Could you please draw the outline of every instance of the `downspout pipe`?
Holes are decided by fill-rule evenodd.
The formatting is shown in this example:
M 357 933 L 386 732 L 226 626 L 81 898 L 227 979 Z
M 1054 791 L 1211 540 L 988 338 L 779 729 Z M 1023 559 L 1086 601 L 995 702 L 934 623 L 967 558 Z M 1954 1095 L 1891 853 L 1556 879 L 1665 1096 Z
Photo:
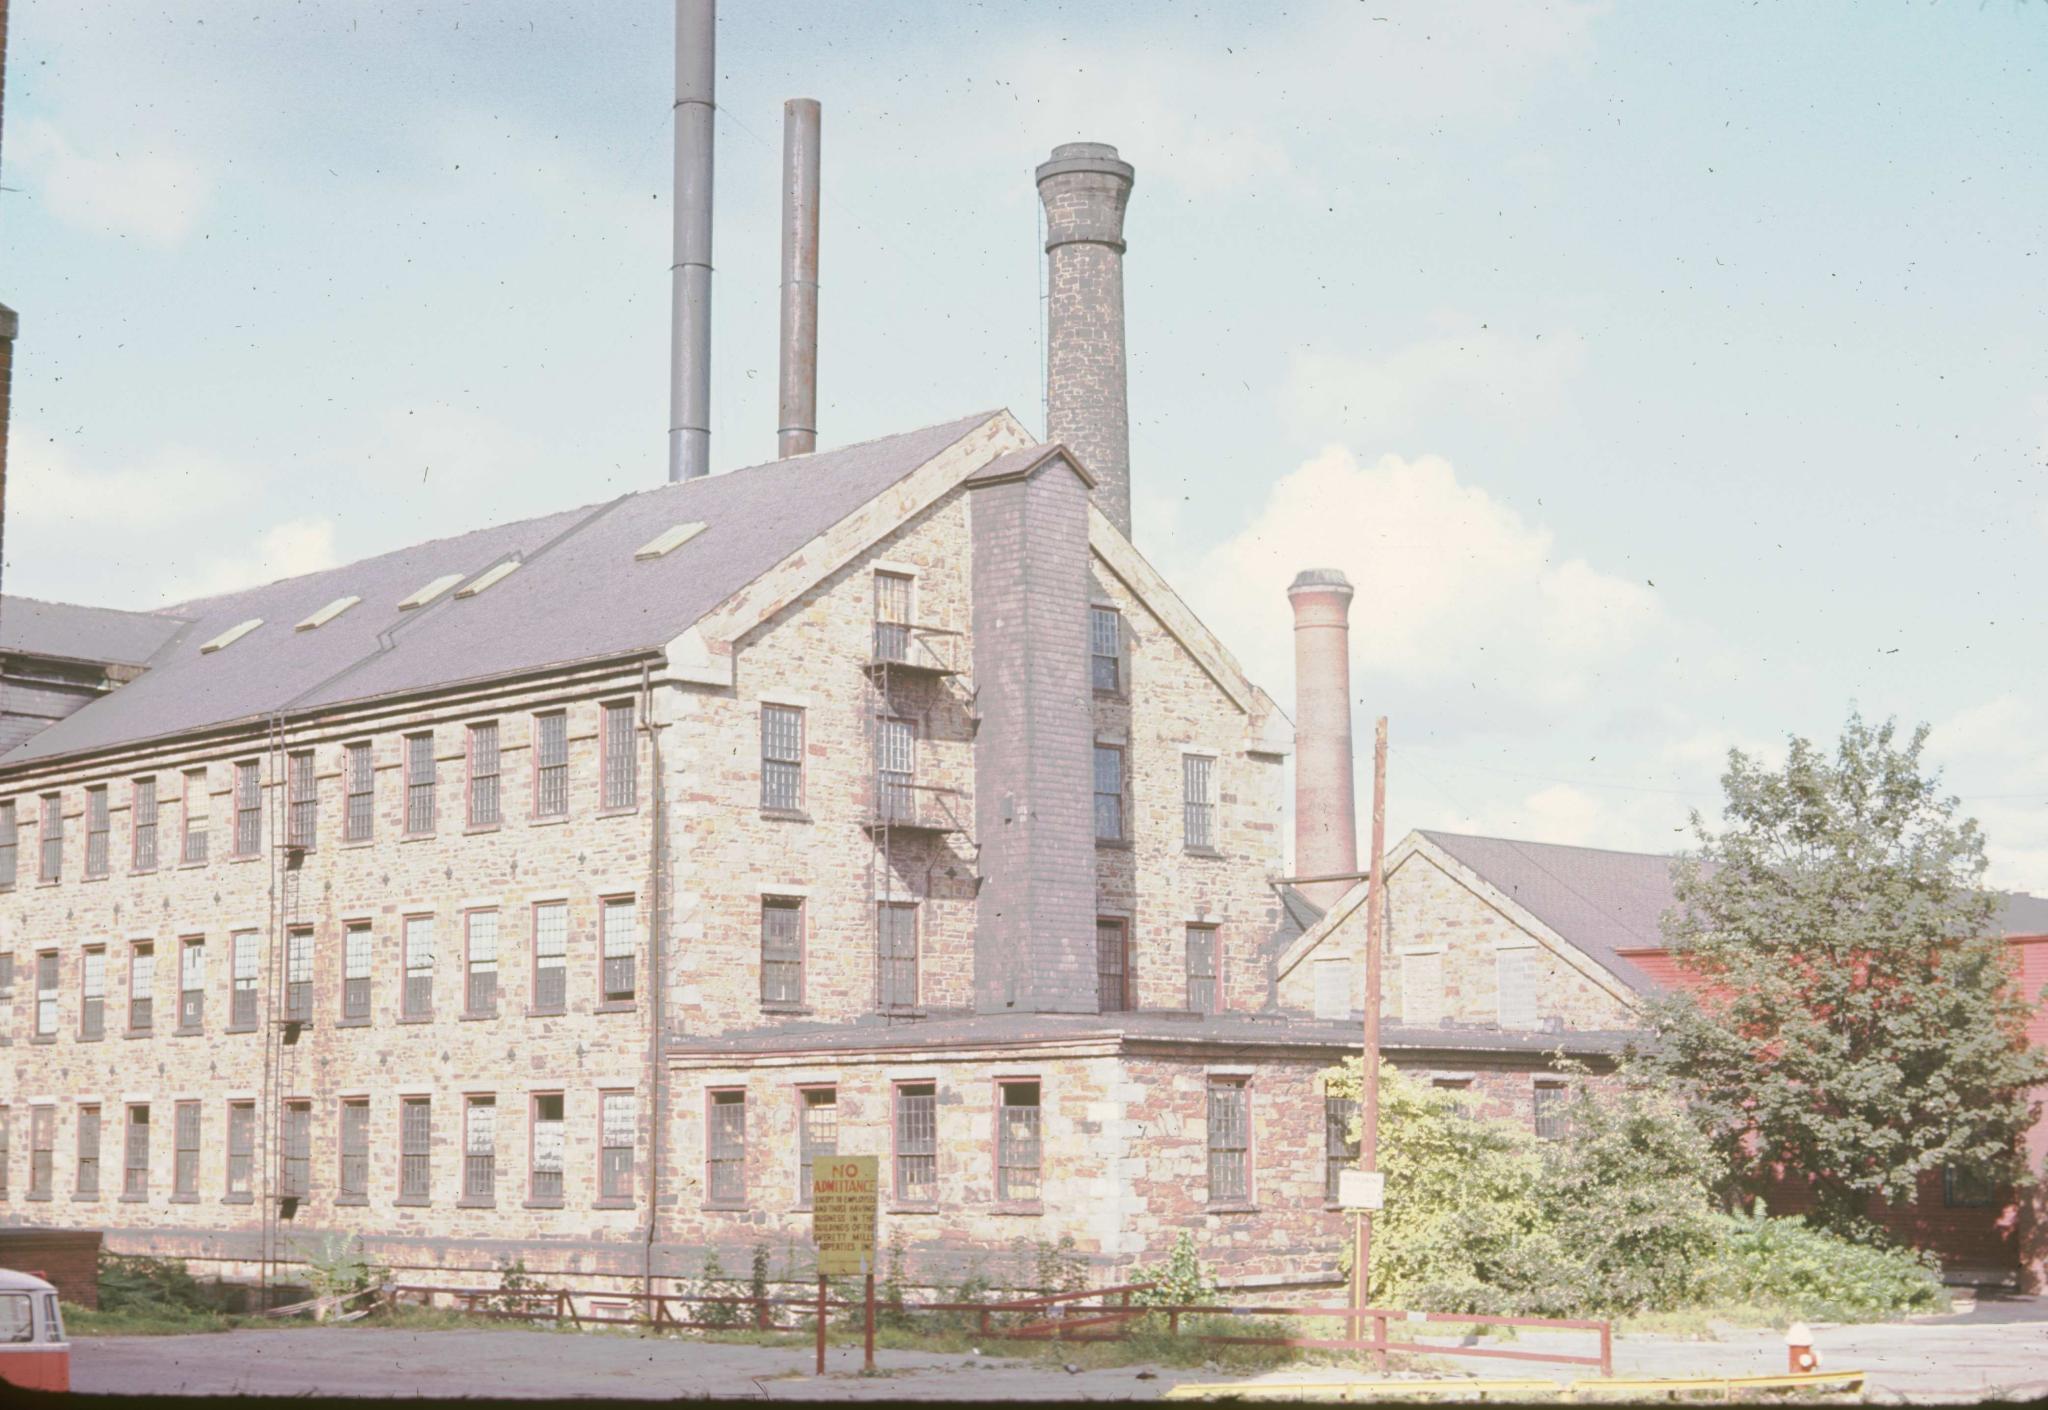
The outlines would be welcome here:
M 712 235 L 715 93 L 715 0 L 676 0 L 676 82 L 674 143 L 671 380 L 668 480 L 672 482 L 709 474 Z
M 665 968 L 667 837 L 659 727 L 654 718 L 654 702 L 649 667 L 642 664 L 640 721 L 649 743 L 650 790 L 649 961 L 650 1029 L 648 1063 L 649 1149 L 648 1211 L 643 1250 L 643 1287 L 652 1316 L 654 1288 L 653 1254 L 658 1237 L 662 1163 L 662 1136 L 667 1118 L 664 1096 Z
M 821 108 L 817 100 L 801 98 L 785 101 L 783 150 L 778 457 L 813 453 L 817 440 L 818 276 L 819 265 Z

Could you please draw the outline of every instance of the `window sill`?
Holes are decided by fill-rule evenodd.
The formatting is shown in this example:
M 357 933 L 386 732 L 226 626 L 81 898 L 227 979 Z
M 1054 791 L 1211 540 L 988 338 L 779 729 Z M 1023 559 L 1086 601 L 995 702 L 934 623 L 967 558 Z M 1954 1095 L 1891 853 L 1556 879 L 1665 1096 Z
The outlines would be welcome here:
M 192 870 L 204 868 L 207 864 L 207 860 L 203 858 L 191 860 L 183 860 L 176 864 L 178 870 Z
M 400 1196 L 393 1201 L 395 1207 L 408 1208 L 426 1208 L 431 1207 L 432 1201 L 430 1197 L 420 1196 Z
M 221 1203 L 227 1205 L 244 1205 L 253 1204 L 254 1200 L 252 1193 L 243 1192 L 225 1194 L 222 1198 Z
M 1232 1202 L 1228 1203 L 1209 1203 L 1204 1206 L 1204 1213 L 1212 1215 L 1250 1215 L 1260 1213 L 1259 1205 L 1243 1202 Z
M 731 1213 L 748 1213 L 752 1207 L 744 1202 L 721 1201 L 715 1202 L 707 1201 L 700 1207 L 706 1212 Z
M 1014 1203 L 998 1203 L 990 1207 L 988 1213 L 997 1216 L 1042 1216 L 1045 1212 L 1044 1206 L 1039 1202 Z
M 936 1202 L 925 1203 L 892 1204 L 886 1207 L 886 1212 L 892 1215 L 922 1215 L 939 1213 L 939 1208 Z
M 1222 851 L 1212 847 L 1206 847 L 1184 846 L 1183 853 L 1188 856 L 1215 859 L 1223 859 L 1225 855 Z
M 77 1037 L 75 1041 L 82 1043 L 97 1042 L 104 1041 L 104 1032 L 92 1034 L 80 1033 Z
M 493 1021 L 500 1017 L 500 1013 L 495 1010 L 484 1012 L 465 1012 L 459 1016 L 459 1021 L 464 1022 Z
M 548 826 L 566 824 L 570 819 L 570 815 L 566 813 L 533 816 L 529 820 L 529 826 Z
M 252 1033 L 258 1030 L 256 1024 L 231 1024 L 226 1027 L 225 1032 L 230 1034 L 243 1033 Z
M 456 1208 L 461 1209 L 479 1209 L 494 1210 L 497 1206 L 495 1199 L 475 1198 L 463 1197 L 456 1202 Z
M 1128 838 L 1109 838 L 1097 837 L 1094 844 L 1098 849 L 1109 850 L 1130 851 L 1134 850 L 1134 843 Z
M 358 1028 L 371 1026 L 372 1020 L 368 1017 L 344 1017 L 336 1021 L 336 1028 Z
M 119 1198 L 120 1202 L 127 1203 L 147 1203 L 148 1198 L 146 1194 L 136 1194 L 124 1193 Z
M 340 1194 L 335 1197 L 333 1204 L 337 1207 L 365 1207 L 370 1203 L 366 1194 Z
M 185 1194 L 174 1194 L 170 1199 L 171 1204 L 198 1204 L 199 1198 L 195 1192 Z
M 31 1191 L 25 1197 L 28 1202 L 50 1202 L 54 1196 L 49 1192 L 35 1192 Z
M 481 835 L 495 833 L 501 830 L 503 822 L 490 822 L 488 823 L 470 823 L 465 826 L 464 831 L 465 836 Z
M 430 1024 L 435 1021 L 433 1013 L 421 1014 L 403 1015 L 396 1021 L 401 1025 Z
M 807 811 L 769 808 L 761 808 L 758 813 L 763 819 L 770 820 L 809 823 L 813 822 L 812 816 Z
M 71 1201 L 76 1204 L 98 1204 L 100 1197 L 97 1192 L 89 1193 L 83 1193 L 75 1192 L 71 1197 Z
M 31 1045 L 54 1045 L 57 1041 L 57 1035 L 51 1034 L 36 1034 L 31 1037 Z
M 811 1015 L 816 1011 L 812 1006 L 798 1002 L 762 1000 L 761 1005 L 762 1012 L 782 1016 L 804 1016 Z
M 131 867 L 129 875 L 132 877 L 147 876 L 154 875 L 157 869 L 154 865 L 149 867 Z
M 403 833 L 399 839 L 401 843 L 423 842 L 436 839 L 437 833 L 431 832 Z
M 262 860 L 262 855 L 259 851 L 252 853 L 230 853 L 223 859 L 231 863 L 252 863 Z
M 530 1199 L 523 1202 L 521 1207 L 530 1210 L 559 1210 L 565 1207 L 564 1201 L 560 1199 L 536 1200 Z
M 636 1202 L 630 1198 L 600 1198 L 592 1202 L 592 1208 L 598 1210 L 633 1210 L 636 1206 Z M 705 1208 L 723 1208 L 723 1206 L 707 1206 Z
M 99 873 L 88 873 L 81 876 L 81 881 L 86 882 L 102 882 L 109 879 L 111 873 L 105 872 Z
M 40 888 L 53 888 L 61 885 L 62 880 L 61 876 L 50 878 L 39 878 L 35 884 Z
M 154 1028 L 150 1029 L 130 1029 L 123 1034 L 124 1039 L 149 1039 L 156 1036 Z
M 360 849 L 373 846 L 375 842 L 374 837 L 354 839 L 346 839 L 339 845 L 343 850 Z
M 635 804 L 602 809 L 593 816 L 600 818 L 609 818 L 626 817 L 636 815 L 640 810 L 636 802 Z
M 172 1030 L 172 1037 L 203 1036 L 205 1030 L 199 1026 L 180 1026 Z
M 525 1016 L 529 1018 L 559 1017 L 566 1016 L 568 1010 L 564 1007 L 528 1007 L 525 1011 Z
M 632 1012 L 637 1009 L 637 1003 L 633 1000 L 606 1000 L 596 1005 L 593 1011 L 599 1013 L 609 1013 Z

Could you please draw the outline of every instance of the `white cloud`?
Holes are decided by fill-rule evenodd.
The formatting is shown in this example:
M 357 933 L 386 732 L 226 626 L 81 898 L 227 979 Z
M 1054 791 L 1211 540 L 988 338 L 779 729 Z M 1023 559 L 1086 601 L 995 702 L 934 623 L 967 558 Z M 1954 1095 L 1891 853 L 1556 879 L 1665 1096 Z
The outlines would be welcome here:
M 190 233 L 210 195 L 211 181 L 196 163 L 180 154 L 147 145 L 97 153 L 81 151 L 46 119 L 30 122 L 16 141 L 27 187 L 55 216 L 78 228 L 137 238 L 155 244 L 175 244 Z
M 14 435 L 8 509 L 20 526 L 77 535 L 106 530 L 143 531 L 182 524 L 251 491 L 257 481 L 248 471 L 200 450 L 170 446 L 134 463 L 101 468 L 85 465 L 74 449 L 32 423 L 22 423 Z
M 1513 336 L 1471 321 L 1465 331 L 1447 331 L 1381 356 L 1357 356 L 1311 348 L 1292 356 L 1282 403 L 1297 434 L 1315 438 L 1338 436 L 1350 442 L 1386 444 L 1451 419 L 1468 420 L 1480 415 L 1511 428 L 1524 428 L 1549 418 L 1584 362 L 1585 340 L 1570 328 L 1533 336 Z
M 209 557 L 173 581 L 167 600 L 173 601 L 214 596 L 336 566 L 339 561 L 334 523 L 325 519 L 297 518 L 276 524 L 261 535 L 249 553 Z
M 2048 894 L 2048 713 L 2021 695 L 2006 693 L 1963 709 L 1934 724 L 1929 736 L 1928 757 L 1943 767 L 1945 788 L 1960 796 L 1963 814 L 1977 818 L 1985 833 L 1992 885 Z

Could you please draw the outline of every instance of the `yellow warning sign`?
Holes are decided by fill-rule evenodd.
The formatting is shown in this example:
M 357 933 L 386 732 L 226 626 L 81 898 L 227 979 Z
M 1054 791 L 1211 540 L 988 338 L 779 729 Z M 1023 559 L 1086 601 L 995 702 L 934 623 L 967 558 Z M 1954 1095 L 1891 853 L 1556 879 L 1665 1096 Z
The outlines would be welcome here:
M 840 1276 L 871 1271 L 873 1265 L 878 1187 L 878 1156 L 822 1156 L 815 1161 L 812 1193 L 814 1236 L 818 1252 L 818 1270 L 823 1275 Z

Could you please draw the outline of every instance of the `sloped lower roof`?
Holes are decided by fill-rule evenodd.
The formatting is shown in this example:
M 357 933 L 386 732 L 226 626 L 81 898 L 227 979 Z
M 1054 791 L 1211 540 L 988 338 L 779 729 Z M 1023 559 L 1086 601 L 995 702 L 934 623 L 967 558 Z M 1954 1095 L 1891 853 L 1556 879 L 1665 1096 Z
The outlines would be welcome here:
M 624 495 L 612 501 L 424 543 L 348 565 L 165 609 L 161 616 L 190 627 L 152 652 L 143 676 L 38 734 L 0 759 L 2 768 L 305 709 L 660 648 L 733 593 L 995 416 L 993 411 L 882 439 Z M 465 581 L 510 558 L 523 567 L 470 598 L 444 592 L 425 607 L 401 612 L 398 603 L 437 578 L 455 574 Z M 638 562 L 634 551 L 674 526 L 694 521 L 707 527 L 661 557 Z M 362 601 L 319 628 L 299 633 L 294 624 L 346 595 Z M 263 624 L 223 650 L 202 655 L 200 644 L 253 617 Z
M 167 614 L 94 607 L 14 596 L 0 599 L 0 652 L 116 665 L 141 666 L 186 625 L 183 619 Z

